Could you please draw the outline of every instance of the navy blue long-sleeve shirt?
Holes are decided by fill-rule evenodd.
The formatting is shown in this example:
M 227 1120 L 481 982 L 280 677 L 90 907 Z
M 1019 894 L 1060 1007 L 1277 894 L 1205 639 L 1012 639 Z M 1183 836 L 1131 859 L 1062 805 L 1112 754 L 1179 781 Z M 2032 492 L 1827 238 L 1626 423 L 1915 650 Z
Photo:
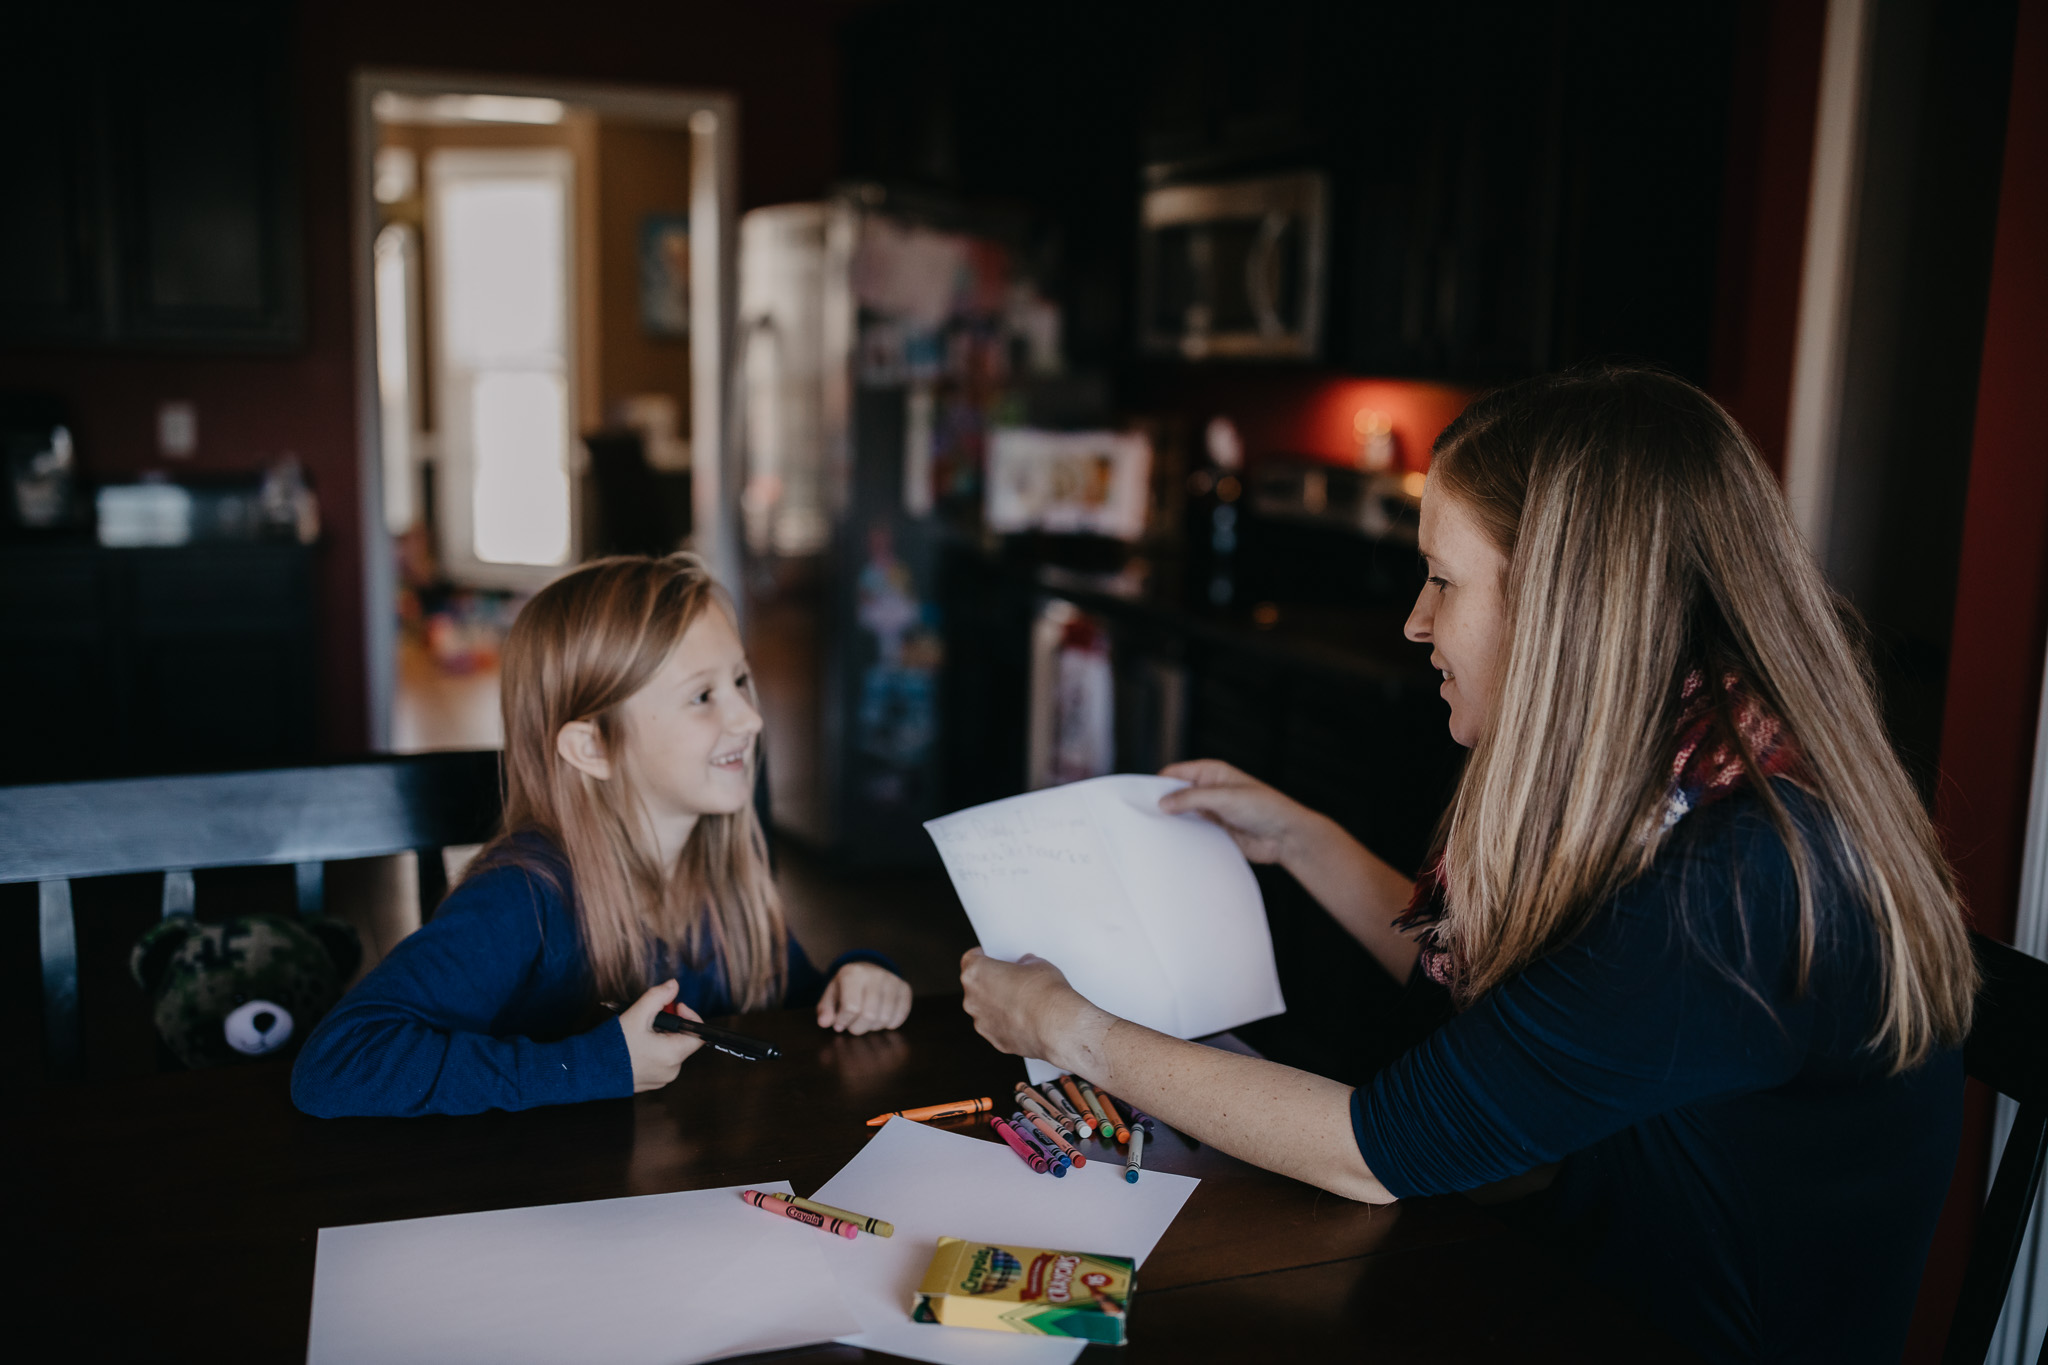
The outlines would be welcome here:
M 293 1066 L 292 1095 L 299 1109 L 316 1116 L 462 1114 L 632 1095 L 634 1078 L 622 1027 L 615 1017 L 593 1024 L 591 969 L 569 895 L 573 894 L 566 866 L 547 844 L 528 835 L 528 852 L 552 866 L 554 882 L 513 865 L 493 868 L 463 882 L 424 927 L 407 937 L 320 1021 Z M 660 962 L 649 985 L 677 976 L 679 1000 L 707 1017 L 735 1012 L 720 962 Z M 821 974 L 791 937 L 784 1006 L 815 1005 L 832 973 L 848 961 L 867 960 L 895 970 L 879 953 L 848 952 Z
M 1710 1361 L 1871 1362 L 1899 1359 L 1923 1264 L 1959 1146 L 1963 1076 L 1960 1052 L 1944 1049 L 1900 1076 L 1868 1045 L 1879 1002 L 1875 933 L 1865 908 L 1823 867 L 1816 897 L 1820 932 L 1807 990 L 1796 992 L 1798 902 L 1790 858 L 1754 794 L 1741 794 L 1687 815 L 1650 871 L 1600 912 L 1577 938 L 1499 987 L 1353 1095 L 1354 1128 L 1368 1168 L 1397 1197 L 1467 1190 L 1561 1159 L 1547 1202 L 1557 1247 Z M 1776 785 L 1803 833 L 1819 827 L 1815 804 L 1785 782 Z

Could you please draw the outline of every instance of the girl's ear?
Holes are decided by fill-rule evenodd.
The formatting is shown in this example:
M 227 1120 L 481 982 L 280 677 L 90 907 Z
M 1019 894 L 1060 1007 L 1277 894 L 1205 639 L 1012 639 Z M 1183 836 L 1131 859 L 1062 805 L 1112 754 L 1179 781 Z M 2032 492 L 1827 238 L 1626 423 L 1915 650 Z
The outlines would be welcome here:
M 557 733 L 556 746 L 558 755 L 574 768 L 600 781 L 610 780 L 612 767 L 602 738 L 594 722 L 586 719 L 566 723 Z

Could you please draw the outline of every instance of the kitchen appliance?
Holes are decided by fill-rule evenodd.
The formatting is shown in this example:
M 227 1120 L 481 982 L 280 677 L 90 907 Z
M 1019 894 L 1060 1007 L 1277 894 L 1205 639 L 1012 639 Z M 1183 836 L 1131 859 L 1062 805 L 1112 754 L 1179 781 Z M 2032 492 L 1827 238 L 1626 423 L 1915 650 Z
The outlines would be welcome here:
M 1012 284 L 1008 255 L 1001 244 L 892 207 L 879 189 L 868 187 L 827 202 L 773 206 L 747 213 L 740 224 L 737 386 L 747 635 L 764 716 L 773 816 L 777 828 L 845 862 L 885 866 L 927 862 L 934 856 L 921 822 L 944 812 L 941 686 L 946 653 L 938 564 L 947 547 L 979 537 L 988 437 L 1015 356 L 1029 357 L 1046 328 L 1019 304 L 1036 297 Z
M 1301 172 L 1219 182 L 1155 184 L 1141 201 L 1139 342 L 1145 353 L 1189 358 L 1315 358 L 1321 351 L 1328 206 L 1327 178 L 1320 172 Z
M 0 392 L 0 495 L 0 530 L 32 534 L 79 531 L 89 524 L 89 510 L 81 494 L 76 445 L 68 416 L 60 402 L 44 395 Z

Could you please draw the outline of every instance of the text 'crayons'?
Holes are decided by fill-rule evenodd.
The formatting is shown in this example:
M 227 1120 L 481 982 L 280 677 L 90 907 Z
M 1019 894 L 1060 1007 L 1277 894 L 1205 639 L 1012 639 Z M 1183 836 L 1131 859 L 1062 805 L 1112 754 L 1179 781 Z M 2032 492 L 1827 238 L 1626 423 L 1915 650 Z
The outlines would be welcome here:
M 786 1196 L 754 1190 L 745 1190 L 741 1192 L 741 1199 L 755 1207 L 841 1236 L 850 1240 L 857 1237 L 858 1229 L 853 1223 L 798 1207 Z

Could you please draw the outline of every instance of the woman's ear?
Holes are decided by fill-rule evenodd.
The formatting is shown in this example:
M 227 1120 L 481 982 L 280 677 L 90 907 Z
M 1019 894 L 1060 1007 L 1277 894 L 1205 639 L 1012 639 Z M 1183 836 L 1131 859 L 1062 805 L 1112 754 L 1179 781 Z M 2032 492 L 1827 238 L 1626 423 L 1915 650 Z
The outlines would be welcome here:
M 557 732 L 556 743 L 557 754 L 569 765 L 602 782 L 612 777 L 612 767 L 602 738 L 595 723 L 587 719 L 567 723 Z

